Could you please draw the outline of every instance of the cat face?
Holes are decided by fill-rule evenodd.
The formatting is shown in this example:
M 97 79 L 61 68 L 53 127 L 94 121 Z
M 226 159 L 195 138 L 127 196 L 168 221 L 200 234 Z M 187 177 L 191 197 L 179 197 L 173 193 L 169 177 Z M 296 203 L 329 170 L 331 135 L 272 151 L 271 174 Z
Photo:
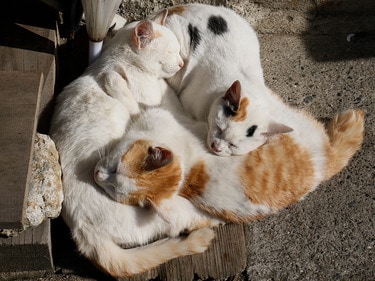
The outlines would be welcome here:
M 100 160 L 95 167 L 94 176 L 95 182 L 101 187 L 116 201 L 121 203 L 141 206 L 154 205 L 158 205 L 161 200 L 168 198 L 176 193 L 182 179 L 182 172 L 180 164 L 171 151 L 165 148 L 157 146 L 153 146 L 150 141 L 144 140 L 137 140 L 131 143 L 127 142 L 114 147 L 108 155 Z
M 277 134 L 286 133 L 292 131 L 291 127 L 273 121 L 262 109 L 262 105 L 254 99 L 250 100 L 250 98 L 245 96 L 241 98 L 241 85 L 239 81 L 235 81 L 225 94 L 225 95 L 217 99 L 211 107 L 208 119 L 208 127 L 207 144 L 209 149 L 214 153 L 220 156 L 239 155 L 245 154 L 257 148 L 265 143 L 269 137 Z
M 159 15 L 151 21 L 152 20 L 144 20 L 139 22 L 134 28 L 133 41 L 135 51 L 141 55 L 145 67 L 147 67 L 148 71 L 155 74 L 159 74 L 159 78 L 170 78 L 183 67 L 184 63 L 182 58 L 180 55 L 180 45 L 176 37 L 170 29 L 164 26 L 168 11 L 166 10 L 165 12 Z

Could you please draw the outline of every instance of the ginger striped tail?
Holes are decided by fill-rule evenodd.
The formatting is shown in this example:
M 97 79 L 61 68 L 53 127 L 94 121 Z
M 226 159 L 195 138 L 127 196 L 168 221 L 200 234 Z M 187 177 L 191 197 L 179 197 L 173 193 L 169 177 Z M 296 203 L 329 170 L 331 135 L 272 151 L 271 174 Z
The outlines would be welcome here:
M 206 227 L 193 231 L 186 237 L 179 237 L 160 240 L 144 246 L 128 249 L 122 249 L 110 239 L 98 239 L 95 245 L 90 244 L 90 249 L 86 249 L 86 254 L 93 263 L 102 270 L 114 277 L 128 277 L 148 271 L 157 266 L 170 260 L 178 257 L 200 253 L 206 251 L 215 235 L 211 228 Z
M 325 179 L 328 179 L 342 170 L 348 163 L 352 157 L 360 148 L 363 142 L 364 128 L 364 112 L 361 110 L 348 110 L 338 114 L 331 119 L 327 127 L 327 131 L 329 138 L 330 145 L 327 149 L 327 170 L 325 175 Z

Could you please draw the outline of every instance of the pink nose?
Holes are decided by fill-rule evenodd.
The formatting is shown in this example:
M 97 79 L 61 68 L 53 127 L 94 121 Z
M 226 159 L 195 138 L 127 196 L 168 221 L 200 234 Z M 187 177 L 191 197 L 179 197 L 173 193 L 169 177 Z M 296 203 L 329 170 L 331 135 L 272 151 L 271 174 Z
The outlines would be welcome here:
M 181 69 L 184 65 L 184 62 L 182 60 L 179 64 L 179 66 Z
M 218 149 L 215 143 L 216 142 L 212 142 L 211 147 L 212 151 L 217 152 L 219 152 L 222 151 Z

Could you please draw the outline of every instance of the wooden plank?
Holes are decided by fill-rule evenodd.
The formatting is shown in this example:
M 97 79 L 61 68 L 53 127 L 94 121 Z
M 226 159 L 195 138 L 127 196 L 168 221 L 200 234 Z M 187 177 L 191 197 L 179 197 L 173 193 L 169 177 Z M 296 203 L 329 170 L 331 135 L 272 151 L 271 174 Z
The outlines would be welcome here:
M 54 29 L 18 24 L 8 24 L 4 26 L 0 26 L 0 71 L 38 71 L 42 72 L 45 78 L 40 101 L 40 111 L 38 114 L 38 132 L 43 133 L 48 133 L 49 123 L 52 113 L 52 103 L 56 78 L 56 64 L 55 60 L 57 40 L 56 35 L 56 30 Z M 14 37 L 24 38 L 24 40 L 14 39 Z
M 42 133 L 47 133 L 52 112 L 52 102 L 54 94 L 56 67 L 55 59 L 56 51 L 56 11 L 37 0 L 16 0 L 3 2 L 0 30 L 0 97 L 2 101 L 0 108 L 0 194 L 0 228 L 22 228 L 21 220 L 24 216 L 24 207 L 28 192 L 29 167 L 36 128 Z M 50 229 L 50 221 L 48 220 L 37 227 L 25 231 L 12 238 L 0 238 L 0 280 L 17 279 L 28 277 L 42 277 L 46 272 L 52 270 L 52 263 Z M 12 88 L 17 93 L 11 93 Z
M 22 72 L 18 71 L 8 72 L 0 71 L 0 98 L 1 102 L 0 111 L 0 186 L 0 191 L 2 195 L 0 198 L 0 228 L 22 228 L 22 222 L 24 214 L 25 199 L 28 193 L 28 183 L 30 175 L 30 164 L 37 122 L 36 118 L 39 111 L 41 88 L 43 81 L 43 75 L 39 72 Z
M 235 277 L 239 273 L 243 272 L 246 266 L 246 248 L 244 230 L 242 225 L 230 224 L 215 228 L 216 237 L 212 244 L 206 252 L 198 255 L 187 256 L 172 260 L 147 273 L 138 275 L 131 278 L 123 278 L 117 279 L 123 281 L 143 281 L 153 279 L 169 281 L 179 280 L 180 281 L 190 281 L 196 278 L 203 280 L 209 279 L 218 280 L 222 280 L 231 277 Z
M 0 280 L 6 280 L 10 278 L 10 276 L 14 278 L 23 278 L 32 276 L 37 277 L 42 277 L 47 272 L 51 272 L 53 268 L 52 264 L 50 228 L 50 220 L 46 220 L 42 224 L 35 228 L 29 229 L 20 233 L 16 237 L 2 238 L 0 236 Z
M 203 255 L 192 256 L 192 264 L 196 274 L 202 279 L 204 280 L 208 278 L 221 279 L 233 276 L 245 269 L 246 265 L 246 246 L 243 225 L 233 224 L 229 223 L 216 229 L 216 238 L 213 244 L 206 253 L 202 254 Z

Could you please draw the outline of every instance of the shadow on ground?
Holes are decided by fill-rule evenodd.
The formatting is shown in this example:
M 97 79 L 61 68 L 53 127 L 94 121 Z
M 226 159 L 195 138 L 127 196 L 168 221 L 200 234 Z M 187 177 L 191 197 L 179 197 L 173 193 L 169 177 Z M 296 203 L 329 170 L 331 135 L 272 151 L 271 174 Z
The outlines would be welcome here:
M 317 61 L 332 61 L 347 60 L 359 58 L 364 58 L 375 57 L 375 1 L 359 1 L 355 0 L 343 1 L 334 0 L 332 1 L 322 1 L 322 4 L 309 11 L 309 17 L 315 19 L 310 22 L 310 25 L 306 33 L 315 35 L 311 36 L 303 36 L 303 40 L 310 55 Z M 329 38 L 326 37 L 327 33 L 331 35 Z

